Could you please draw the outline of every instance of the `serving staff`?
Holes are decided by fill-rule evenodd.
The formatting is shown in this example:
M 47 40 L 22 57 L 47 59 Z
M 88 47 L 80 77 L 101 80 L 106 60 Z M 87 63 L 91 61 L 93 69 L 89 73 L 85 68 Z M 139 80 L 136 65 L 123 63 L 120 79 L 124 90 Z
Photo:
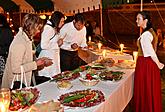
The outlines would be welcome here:
M 81 65 L 85 65 L 86 64 L 82 59 L 78 57 L 78 48 L 85 48 L 87 47 L 86 38 L 86 27 L 84 26 L 85 24 L 85 20 L 82 14 L 76 14 L 74 19 L 72 22 L 66 23 L 62 28 L 61 27 L 60 34 L 63 38 L 63 43 L 60 48 L 60 61 L 61 71 L 72 70 L 77 68 Z

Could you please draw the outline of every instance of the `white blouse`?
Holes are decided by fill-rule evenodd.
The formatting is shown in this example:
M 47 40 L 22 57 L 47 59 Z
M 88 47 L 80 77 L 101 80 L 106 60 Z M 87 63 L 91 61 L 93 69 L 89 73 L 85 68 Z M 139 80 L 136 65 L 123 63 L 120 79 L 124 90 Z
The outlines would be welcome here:
M 49 25 L 48 25 L 46 25 L 45 24 L 44 29 L 41 35 L 41 47 L 43 50 L 42 49 L 39 55 L 39 58 L 43 57 L 47 57 L 51 59 L 52 59 L 53 64 L 50 66 L 46 67 L 43 69 L 39 71 L 39 76 L 51 77 L 61 72 L 60 67 L 60 57 L 59 53 L 60 53 L 58 44 L 57 42 L 60 37 L 60 35 L 58 34 L 55 35 L 55 29 Z M 50 24 L 49 22 L 51 21 L 48 21 L 49 24 Z
M 140 41 L 143 53 L 144 57 L 148 57 L 151 56 L 152 60 L 156 63 L 160 70 L 161 69 L 164 67 L 164 64 L 160 63 L 157 56 L 155 51 L 154 50 L 152 45 L 153 35 L 148 31 L 144 32 L 138 39 L 140 39 Z
M 60 36 L 61 35 L 57 35 L 57 33 L 55 36 L 55 30 L 52 26 L 48 25 L 46 25 L 45 24 L 44 29 L 41 35 L 41 48 L 44 49 L 59 49 L 57 42 Z M 51 24 L 49 20 L 47 23 Z

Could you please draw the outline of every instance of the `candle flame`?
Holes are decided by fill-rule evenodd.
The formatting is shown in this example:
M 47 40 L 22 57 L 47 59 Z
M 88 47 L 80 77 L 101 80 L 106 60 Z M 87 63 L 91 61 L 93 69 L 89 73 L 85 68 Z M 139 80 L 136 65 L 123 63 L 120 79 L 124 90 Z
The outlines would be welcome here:
M 123 52 L 124 44 L 120 44 L 120 50 L 122 54 Z

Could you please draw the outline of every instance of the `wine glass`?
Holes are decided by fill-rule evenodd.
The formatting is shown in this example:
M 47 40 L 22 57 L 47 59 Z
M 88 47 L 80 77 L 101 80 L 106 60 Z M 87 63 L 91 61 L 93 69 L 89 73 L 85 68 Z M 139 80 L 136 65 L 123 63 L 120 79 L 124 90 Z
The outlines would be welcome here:
M 10 89 L 6 88 L 1 88 L 0 91 L 0 112 L 8 112 L 9 107 L 10 103 Z

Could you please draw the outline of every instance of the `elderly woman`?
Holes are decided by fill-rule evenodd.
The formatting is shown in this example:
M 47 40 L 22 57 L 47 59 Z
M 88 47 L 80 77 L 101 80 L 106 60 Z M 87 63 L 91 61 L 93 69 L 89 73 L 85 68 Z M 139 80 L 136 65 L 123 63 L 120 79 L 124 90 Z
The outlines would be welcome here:
M 2 87 L 5 87 L 10 88 L 14 77 L 14 75 L 18 75 L 18 81 L 20 81 L 21 71 L 20 66 L 22 66 L 24 68 L 26 80 L 27 80 L 27 86 L 30 86 L 31 82 L 32 72 L 32 70 L 36 70 L 38 68 L 42 69 L 44 66 L 48 66 L 52 64 L 51 60 L 50 60 L 47 58 L 40 58 L 35 61 L 33 60 L 32 43 L 32 38 L 42 29 L 43 25 L 42 21 L 41 20 L 37 15 L 32 14 L 28 14 L 24 16 L 22 23 L 22 27 L 19 28 L 19 31 L 13 40 L 10 46 L 9 51 L 9 52 L 5 69 L 2 81 Z M 23 83 L 25 83 L 24 81 Z

